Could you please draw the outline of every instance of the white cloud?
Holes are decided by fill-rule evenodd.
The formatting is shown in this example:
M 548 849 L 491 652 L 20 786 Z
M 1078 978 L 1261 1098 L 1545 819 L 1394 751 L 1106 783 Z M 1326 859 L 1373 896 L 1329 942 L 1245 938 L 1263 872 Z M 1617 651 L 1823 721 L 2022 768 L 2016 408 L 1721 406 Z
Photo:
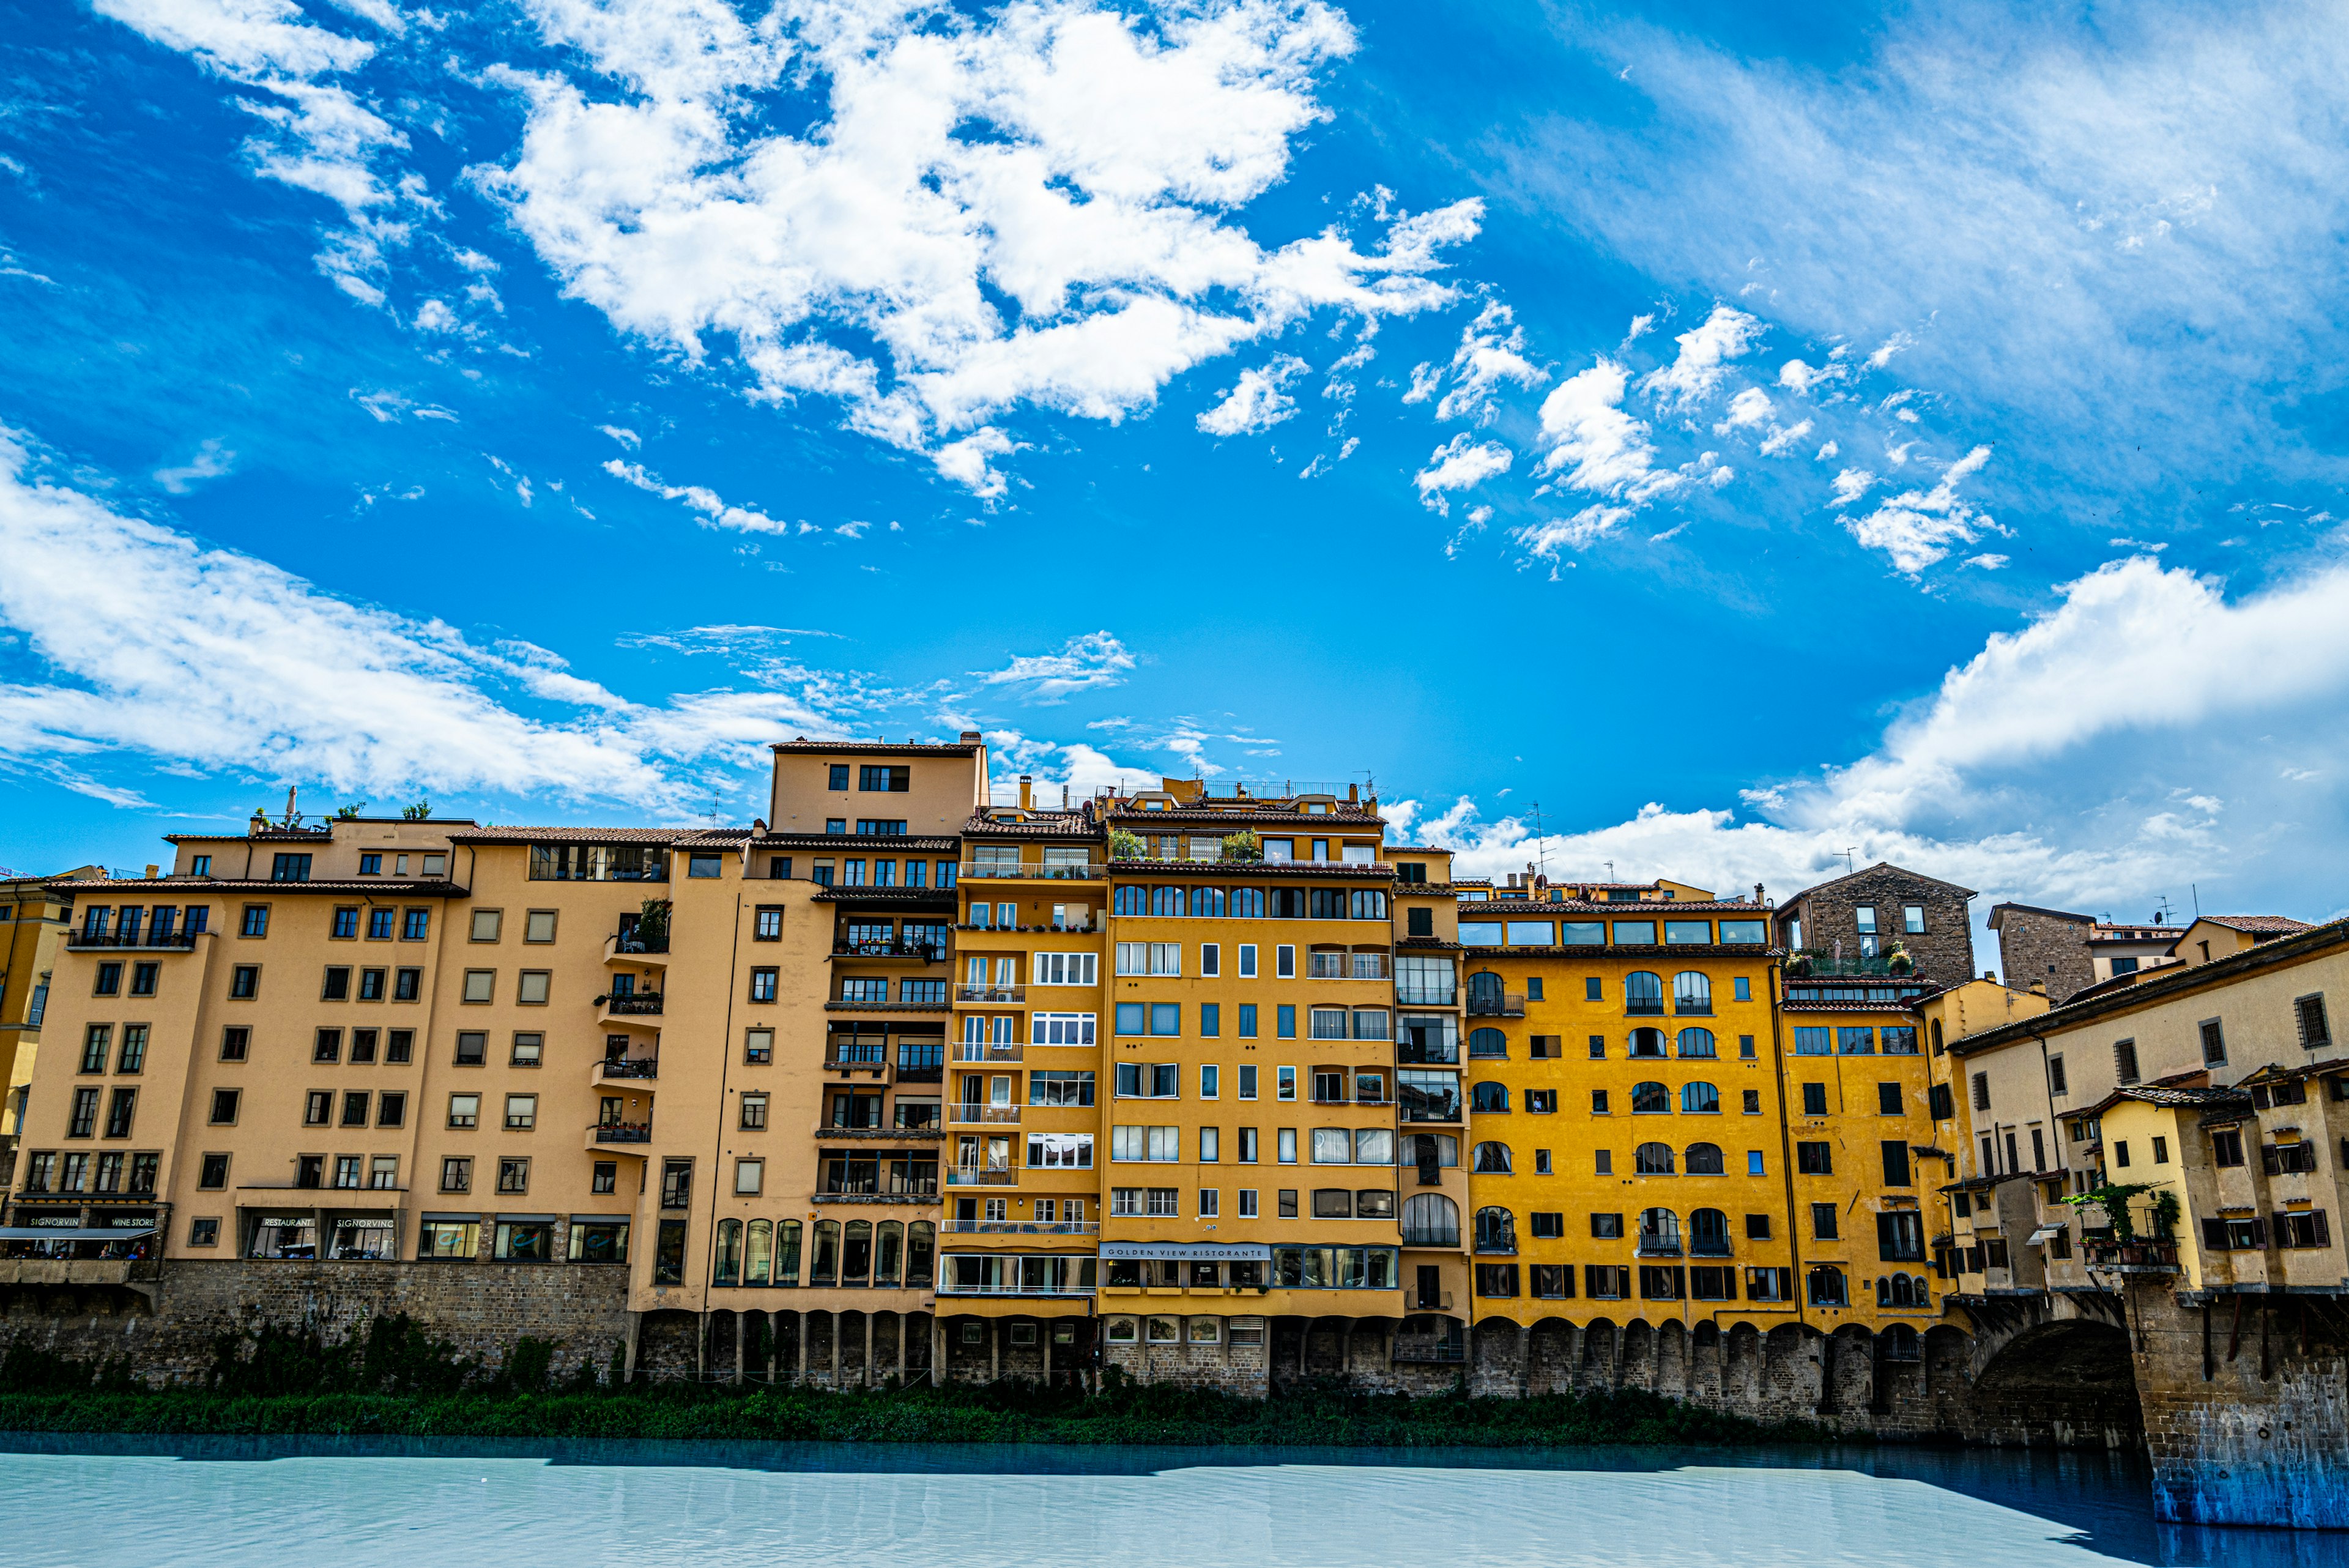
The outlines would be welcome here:
M 718 4 L 531 0 L 525 8 L 547 41 L 577 63 L 568 72 L 505 73 L 527 116 L 519 153 L 485 182 L 563 285 L 630 337 L 698 363 L 714 337 L 730 339 L 764 397 L 837 400 L 852 428 L 905 448 L 941 452 L 940 473 L 989 494 L 1005 483 L 986 458 L 1011 451 L 951 441 L 1015 410 L 1038 408 L 1112 421 L 1148 408 L 1169 379 L 1320 310 L 1373 319 L 1445 305 L 1454 291 L 1436 277 L 1443 252 L 1475 234 L 1483 209 L 1473 200 L 1413 216 L 1381 207 L 1381 232 L 1362 245 L 1337 227 L 1267 250 L 1225 216 L 1284 177 L 1297 135 L 1327 116 L 1315 98 L 1316 76 L 1355 47 L 1350 26 L 1326 5 L 1254 0 L 1162 14 L 1019 0 L 985 15 L 804 0 L 754 25 Z M 820 99 L 785 100 L 804 82 Z
M 1896 332 L 1876 349 L 1867 356 L 1867 363 L 1873 369 L 1881 369 L 1897 355 L 1914 346 L 1914 337 L 1907 332 Z
M 1773 405 L 1767 394 L 1758 388 L 1749 387 L 1740 391 L 1733 398 L 1723 421 L 1713 427 L 1715 434 L 1726 434 L 1735 430 L 1760 425 L 1768 420 L 1773 410 Z
M 1491 301 L 1464 330 L 1448 369 L 1453 384 L 1438 403 L 1435 416 L 1442 421 L 1468 417 L 1486 423 L 1494 416 L 1498 390 L 1505 383 L 1528 389 L 1546 383 L 1549 374 L 1524 358 L 1525 336 L 1506 306 Z M 1431 378 L 1424 390 L 1415 370 L 1413 388 L 1403 400 L 1417 401 L 1441 379 L 1441 372 Z
M 2002 569 L 2010 564 L 2010 557 L 2002 554 L 1984 553 L 1964 558 L 1961 565 L 1991 571 Z
M 1847 846 L 1862 863 L 1887 858 L 1981 889 L 1980 909 L 2006 898 L 2087 909 L 2173 895 L 2198 879 L 2203 901 L 2328 917 L 2343 904 L 2331 867 L 2304 854 L 2312 832 L 2337 831 L 2343 802 L 2308 787 L 2349 762 L 2349 740 L 2331 720 L 2349 693 L 2349 568 L 2332 562 L 2259 595 L 2229 603 L 2214 582 L 2141 558 L 2110 565 L 2061 587 L 2059 607 L 2021 631 L 1999 635 L 1889 728 L 1870 755 L 1810 780 L 1758 784 L 1744 794 L 1751 813 L 1650 804 L 1627 821 L 1535 840 L 1527 821 L 1483 819 L 1468 800 L 1413 832 L 1464 849 L 1468 874 L 1515 871 L 1539 850 L 1555 876 L 1596 875 L 1609 859 L 1626 878 L 1668 875 L 1733 893 L 1763 880 L 1780 897 L 1842 870 Z M 2286 753 L 2267 732 L 2292 737 Z
M 163 47 L 190 56 L 207 70 L 251 93 L 236 102 L 266 129 L 247 140 L 244 153 L 260 175 L 319 195 L 342 207 L 345 222 L 316 259 L 320 271 L 347 294 L 369 305 L 382 304 L 386 251 L 407 241 L 413 218 L 430 205 L 419 186 L 385 166 L 388 156 L 408 147 L 405 135 L 365 106 L 357 93 L 336 78 L 358 71 L 375 56 L 373 44 L 313 25 L 292 0 L 91 0 L 95 10 Z
M 1559 482 L 1569 487 L 1639 505 L 1678 486 L 1682 480 L 1669 471 L 1658 472 L 1647 425 L 1621 410 L 1629 373 L 1619 363 L 1602 358 L 1595 365 L 1563 382 L 1545 399 L 1540 410 L 1542 438 L 1554 445 L 1538 464 L 1542 473 L 1564 472 Z
M 192 491 L 201 482 L 226 474 L 231 471 L 237 453 L 227 449 L 222 440 L 216 438 L 204 441 L 188 464 L 155 470 L 152 477 L 164 490 L 173 494 L 184 494 Z
M 1876 476 L 1868 471 L 1852 468 L 1846 468 L 1839 472 L 1833 483 L 1836 507 L 1847 508 L 1876 483 Z
M 629 450 L 638 450 L 641 445 L 641 440 L 635 431 L 607 424 L 597 427 L 600 431 Z
M 700 515 L 702 526 L 735 532 L 788 536 L 798 531 L 794 524 L 771 517 L 757 511 L 729 504 L 708 487 L 669 485 L 638 463 L 628 463 L 614 458 L 603 463 L 604 472 L 636 488 L 684 504 Z
M 1808 437 L 1813 430 L 1813 421 L 1806 419 L 1791 427 L 1774 429 L 1770 436 L 1761 442 L 1758 450 L 1762 455 L 1770 456 L 1783 455 L 1797 442 Z
M 1653 396 L 1666 411 L 1685 410 L 1712 396 L 1726 374 L 1728 363 L 1744 356 L 1755 345 L 1765 329 L 1758 318 L 1726 306 L 1717 304 L 1702 324 L 1676 337 L 1680 350 L 1673 363 L 1651 372 L 1640 380 L 1641 389 Z
M 1990 447 L 1977 445 L 1967 456 L 1949 465 L 1930 491 L 1906 491 L 1880 502 L 1872 512 L 1858 519 L 1844 518 L 1846 526 L 1864 547 L 1884 551 L 1898 571 L 1913 577 L 1948 555 L 1952 543 L 1975 543 L 1983 532 L 2001 532 L 1993 519 L 1961 498 L 1957 493 L 1958 483 L 1979 471 L 1989 461 Z M 1852 500 L 1843 497 L 1844 480 L 1854 472 L 1848 470 L 1837 480 L 1838 505 L 1849 505 Z
M 1423 504 L 1448 516 L 1448 493 L 1470 488 L 1508 471 L 1512 464 L 1512 452 L 1496 441 L 1475 442 L 1464 431 L 1431 452 L 1427 466 L 1413 476 Z
M 1243 369 L 1236 385 L 1227 390 L 1217 406 L 1197 417 L 1196 427 L 1205 433 L 1220 437 L 1258 433 L 1295 415 L 1296 402 L 1283 391 L 1288 383 L 1309 368 L 1304 360 L 1291 355 L 1278 355 L 1261 369 Z
M 1822 462 L 1834 459 L 1839 455 L 1839 442 L 1830 440 L 1823 443 L 1815 456 L 1814 461 Z
M 1106 689 L 1122 685 L 1137 660 L 1115 636 L 1105 629 L 1071 639 L 1058 653 L 1014 657 L 1004 668 L 990 671 L 971 671 L 984 685 L 1009 687 L 1024 693 L 1031 701 L 1046 704 L 1058 703 L 1075 692 Z
M 631 702 L 566 672 L 557 656 L 521 642 L 483 649 L 450 625 L 347 602 L 262 560 L 202 545 L 159 524 L 120 514 L 86 493 L 34 478 L 23 436 L 0 431 L 0 620 L 19 634 L 49 673 L 47 681 L 0 685 L 0 759 L 105 799 L 135 794 L 87 777 L 87 769 L 114 755 L 275 778 L 316 779 L 339 789 L 470 788 L 616 800 L 655 810 L 677 810 L 689 793 L 670 764 L 713 758 L 755 766 L 758 746 L 785 732 L 843 732 L 838 719 L 807 697 L 776 691 L 688 694 L 657 708 Z M 585 711 L 559 719 L 532 718 L 506 703 L 500 689 Z
M 1557 562 L 1562 551 L 1582 551 L 1599 539 L 1616 534 L 1633 513 L 1633 508 L 1594 504 L 1568 518 L 1542 520 L 1515 530 L 1512 535 L 1531 555 Z
M 942 475 L 962 485 L 981 499 L 994 499 L 1006 493 L 1009 482 L 990 460 L 1024 449 L 1024 443 L 1018 443 L 999 429 L 985 426 L 960 440 L 940 445 L 933 454 L 933 464 Z

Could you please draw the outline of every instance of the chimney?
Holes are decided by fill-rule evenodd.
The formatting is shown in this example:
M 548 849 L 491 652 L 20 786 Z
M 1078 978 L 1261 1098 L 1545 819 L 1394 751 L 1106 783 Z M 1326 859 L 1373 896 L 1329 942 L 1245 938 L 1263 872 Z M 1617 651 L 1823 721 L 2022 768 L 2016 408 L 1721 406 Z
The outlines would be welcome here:
M 2034 979 L 2031 983 L 2030 990 L 2035 995 L 2045 997 L 2047 993 L 2047 986 L 2044 979 Z
M 1032 775 L 1025 774 L 1019 776 L 1019 806 L 1025 810 L 1032 806 Z
M 1754 900 L 1756 906 L 1765 904 L 1765 889 L 1764 884 L 1758 882 L 1754 885 Z
M 966 745 L 975 745 L 980 743 L 982 739 L 981 732 L 967 730 L 960 732 L 959 743 Z
M 157 864 L 147 864 L 144 868 L 145 879 L 155 879 L 159 877 L 160 867 Z
M 1348 802 L 1352 803 L 1358 803 L 1360 798 L 1358 786 L 1350 783 L 1348 792 Z
M 1064 781 L 1061 791 L 1061 808 L 1064 812 L 1070 808 L 1070 785 Z

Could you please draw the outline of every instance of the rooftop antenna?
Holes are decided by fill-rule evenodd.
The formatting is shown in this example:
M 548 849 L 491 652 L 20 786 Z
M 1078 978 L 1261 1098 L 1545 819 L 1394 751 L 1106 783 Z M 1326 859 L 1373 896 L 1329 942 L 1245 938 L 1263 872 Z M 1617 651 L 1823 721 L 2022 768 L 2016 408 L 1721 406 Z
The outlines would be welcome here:
M 1540 873 L 1546 879 L 1547 872 L 1547 857 L 1546 836 L 1540 805 L 1537 800 L 1532 803 L 1537 824 L 1537 845 Z
M 2169 901 L 2165 894 L 2158 898 L 2152 922 L 2158 925 L 2168 926 L 2171 918 L 2172 912 Z
M 2189 888 L 2196 919 L 2199 920 L 2199 886 L 2190 883 Z
M 1847 875 L 1856 874 L 1856 867 L 1854 864 L 1853 857 L 1857 846 L 1850 846 L 1844 851 L 1847 860 Z
M 1607 867 L 1609 882 L 1615 881 L 1615 863 L 1611 860 L 1602 862 Z

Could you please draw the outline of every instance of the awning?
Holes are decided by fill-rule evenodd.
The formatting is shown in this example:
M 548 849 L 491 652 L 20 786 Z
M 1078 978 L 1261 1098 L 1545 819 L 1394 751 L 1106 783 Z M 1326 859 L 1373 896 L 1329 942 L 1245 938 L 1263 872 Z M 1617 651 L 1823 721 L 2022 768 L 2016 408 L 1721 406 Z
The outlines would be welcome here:
M 1269 1262 L 1270 1249 L 1268 1243 L 1176 1243 L 1106 1241 L 1100 1245 L 1099 1255 L 1103 1260 L 1123 1261 L 1229 1262 Z
M 2025 1245 L 2041 1245 L 2049 1238 L 2063 1233 L 2064 1228 L 2061 1225 L 2046 1225 L 2034 1230 L 2026 1240 Z
M 74 1241 L 114 1241 L 133 1239 L 155 1234 L 158 1228 L 151 1224 L 136 1227 L 109 1228 L 83 1228 L 55 1226 L 26 1226 L 0 1227 L 0 1240 Z

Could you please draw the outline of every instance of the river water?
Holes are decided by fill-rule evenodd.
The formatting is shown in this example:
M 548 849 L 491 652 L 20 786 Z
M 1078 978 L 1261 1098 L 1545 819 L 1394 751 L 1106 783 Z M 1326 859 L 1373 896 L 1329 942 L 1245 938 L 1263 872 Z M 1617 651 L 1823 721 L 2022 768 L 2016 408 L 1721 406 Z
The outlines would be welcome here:
M 11 1565 L 316 1565 L 320 1568 L 626 1568 L 952 1564 L 954 1568 L 1413 1568 L 1421 1563 L 1668 1568 L 1868 1565 L 1872 1568 L 2083 1568 L 2107 1563 L 2262 1568 L 2349 1568 L 2349 1535 L 2157 1525 L 2141 1462 L 2102 1456 L 1901 1449 L 1583 1449 L 1551 1452 L 1053 1449 L 297 1438 L 69 1438 L 0 1434 L 0 1563 Z

